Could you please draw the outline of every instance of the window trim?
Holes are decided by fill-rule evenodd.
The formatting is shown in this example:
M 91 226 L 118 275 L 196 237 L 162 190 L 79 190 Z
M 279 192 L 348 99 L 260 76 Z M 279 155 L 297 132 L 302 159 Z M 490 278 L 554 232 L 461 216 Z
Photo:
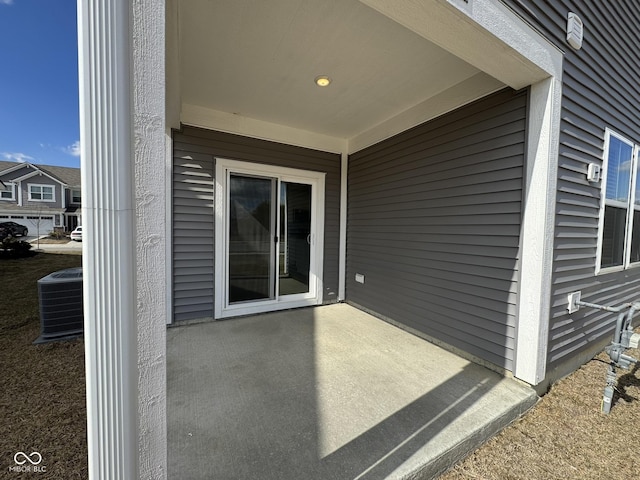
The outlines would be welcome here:
M 635 200 L 638 171 L 638 158 L 640 154 L 640 146 L 626 137 L 607 127 L 605 131 L 605 138 L 602 161 L 602 174 L 600 184 L 600 203 L 596 262 L 595 274 L 602 274 L 624 271 L 628 269 L 640 267 L 640 261 L 631 263 L 631 251 L 633 228 L 633 211 L 640 211 L 640 205 L 635 205 Z M 609 170 L 609 151 L 611 136 L 633 148 L 630 170 L 631 173 L 628 198 L 626 203 L 615 200 L 607 200 L 606 195 L 607 181 Z M 626 209 L 626 214 L 622 265 L 601 267 L 604 236 L 605 209 L 607 206 Z
M 55 185 L 45 184 L 33 184 L 29 183 L 27 186 L 28 194 L 28 198 L 30 202 L 48 202 L 52 203 L 56 201 L 55 196 Z M 44 193 L 42 187 L 51 188 L 52 192 L 52 199 L 45 199 L 43 198 L 39 199 L 33 198 L 32 193 L 32 187 L 40 187 L 41 191 L 40 192 L 41 198 Z
M 11 188 L 11 196 L 10 198 L 2 196 L 2 192 L 6 192 L 8 190 L 1 190 L 0 193 L 0 200 L 9 201 L 15 201 L 16 199 L 16 184 L 13 182 L 5 182 L 4 184 L 7 188 Z

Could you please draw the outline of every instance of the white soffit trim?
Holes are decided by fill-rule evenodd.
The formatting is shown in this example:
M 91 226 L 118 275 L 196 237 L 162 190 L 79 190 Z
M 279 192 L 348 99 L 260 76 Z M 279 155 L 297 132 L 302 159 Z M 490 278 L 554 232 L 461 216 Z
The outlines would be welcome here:
M 216 130 L 224 132 L 299 146 L 334 153 L 342 153 L 346 148 L 346 140 L 264 121 L 210 109 L 204 107 L 183 103 L 181 115 L 182 123 L 193 126 Z
M 350 139 L 348 143 L 348 154 L 354 153 L 407 130 L 495 92 L 505 87 L 503 83 L 482 72 L 457 84 L 413 107 Z
M 59 184 L 63 186 L 67 186 L 68 185 L 55 178 L 45 172 L 34 167 L 36 170 L 20 177 L 18 177 L 12 180 L 12 181 L 17 182 L 25 180 L 31 178 L 35 176 L 41 176 L 43 175 L 49 178 Z
M 8 168 L 4 170 L 0 171 L 0 175 L 4 175 L 13 172 L 22 168 L 34 168 L 34 169 L 38 168 L 28 162 L 23 162 L 21 163 L 16 163 L 16 165 Z
M 427 2 L 412 0 L 360 0 L 360 1 L 490 75 L 515 89 L 523 88 L 551 76 L 560 75 L 562 66 L 562 54 L 557 48 L 498 0 L 448 0 Z

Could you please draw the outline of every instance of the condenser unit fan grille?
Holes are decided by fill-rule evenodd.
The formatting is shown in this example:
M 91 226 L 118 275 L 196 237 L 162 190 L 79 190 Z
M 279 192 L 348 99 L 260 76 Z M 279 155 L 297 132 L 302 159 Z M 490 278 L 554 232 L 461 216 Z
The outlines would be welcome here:
M 82 335 L 84 324 L 83 318 L 82 267 L 55 272 L 38 280 L 38 287 L 40 306 L 41 334 L 34 343 L 41 343 L 72 338 Z

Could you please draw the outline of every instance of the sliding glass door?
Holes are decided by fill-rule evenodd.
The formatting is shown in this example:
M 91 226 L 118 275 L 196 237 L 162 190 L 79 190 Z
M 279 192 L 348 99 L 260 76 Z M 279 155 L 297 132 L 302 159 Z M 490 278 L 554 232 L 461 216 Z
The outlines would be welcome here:
M 318 233 L 322 231 L 321 214 L 317 200 L 323 195 L 324 181 L 323 174 L 273 167 L 258 166 L 241 162 L 219 160 L 218 173 L 224 175 L 223 179 L 218 178 L 221 221 L 217 222 L 216 229 L 223 228 L 216 236 L 217 254 L 223 255 L 220 275 L 217 316 L 229 316 L 317 303 L 321 302 L 321 245 L 318 241 Z
M 266 299 L 275 298 L 274 263 L 275 189 L 275 179 L 261 178 L 231 175 L 229 180 L 228 243 L 228 299 L 229 303 Z
M 278 281 L 280 295 L 289 295 L 309 292 L 310 286 L 311 228 L 311 186 L 307 184 L 300 184 L 289 182 L 280 182 L 280 211 Z

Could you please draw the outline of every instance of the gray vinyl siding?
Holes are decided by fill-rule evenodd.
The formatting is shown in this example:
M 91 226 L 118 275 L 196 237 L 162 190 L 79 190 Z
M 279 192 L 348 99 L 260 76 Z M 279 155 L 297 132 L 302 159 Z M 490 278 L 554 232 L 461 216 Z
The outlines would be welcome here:
M 21 181 L 21 189 L 19 189 L 18 194 L 22 196 L 22 205 L 25 206 L 42 205 L 42 209 L 58 209 L 62 207 L 63 196 L 64 194 L 62 185 L 58 182 L 44 175 L 37 175 Z M 29 185 L 34 185 L 44 185 L 53 187 L 55 201 L 29 201 Z
M 324 303 L 334 303 L 337 299 L 338 283 L 339 235 L 340 155 L 188 126 L 184 126 L 182 130 L 173 134 L 174 163 L 173 168 L 173 294 L 174 316 L 175 321 L 214 316 L 214 211 L 215 157 L 315 171 L 325 172 L 325 200 Z
M 30 177 L 19 182 L 14 180 L 34 172 L 33 168 L 26 166 L 0 176 L 0 180 L 7 182 L 15 182 L 15 201 L 0 201 L 0 207 L 4 204 L 9 204 L 18 205 L 20 198 L 23 206 L 41 205 L 45 209 L 61 208 L 64 192 L 64 188 L 62 184 L 46 175 L 38 174 Z M 28 185 L 33 184 L 52 186 L 54 189 L 54 202 L 49 201 L 45 202 L 29 201 L 29 194 Z M 10 162 L 1 162 L 6 166 Z
M 553 286 L 548 351 L 548 371 L 573 357 L 578 356 L 609 340 L 615 320 L 612 315 L 584 308 L 572 315 L 567 314 L 567 294 L 580 289 L 585 301 L 610 305 L 640 300 L 640 269 L 634 268 L 621 272 L 595 275 L 601 193 L 599 184 L 589 184 L 585 177 L 589 162 L 602 165 L 605 130 L 607 126 L 640 145 L 640 83 L 637 78 L 640 67 L 640 38 L 637 33 L 640 22 L 640 13 L 637 0 L 618 0 L 614 2 L 592 2 L 557 0 L 552 2 L 540 0 L 504 0 L 506 4 L 565 52 L 563 82 L 553 273 Z M 565 42 L 567 15 L 570 11 L 578 14 L 584 22 L 584 42 L 581 50 L 575 51 Z
M 524 155 L 526 122 L 527 92 L 505 90 L 349 156 L 346 300 L 405 325 L 501 367 L 512 369 L 515 334 Z M 365 276 L 365 284 L 355 282 L 356 272 Z
M 214 166 L 211 155 L 197 152 L 195 148 L 187 144 L 180 134 L 176 133 L 174 137 L 173 194 L 173 229 L 172 247 L 173 251 L 173 300 L 174 320 L 213 317 L 214 281 Z
M 72 192 L 75 190 L 81 190 L 80 186 L 74 188 L 70 187 L 68 188 L 64 188 L 65 192 L 65 205 L 68 206 L 75 206 L 79 207 L 81 204 L 81 202 L 74 202 Z

